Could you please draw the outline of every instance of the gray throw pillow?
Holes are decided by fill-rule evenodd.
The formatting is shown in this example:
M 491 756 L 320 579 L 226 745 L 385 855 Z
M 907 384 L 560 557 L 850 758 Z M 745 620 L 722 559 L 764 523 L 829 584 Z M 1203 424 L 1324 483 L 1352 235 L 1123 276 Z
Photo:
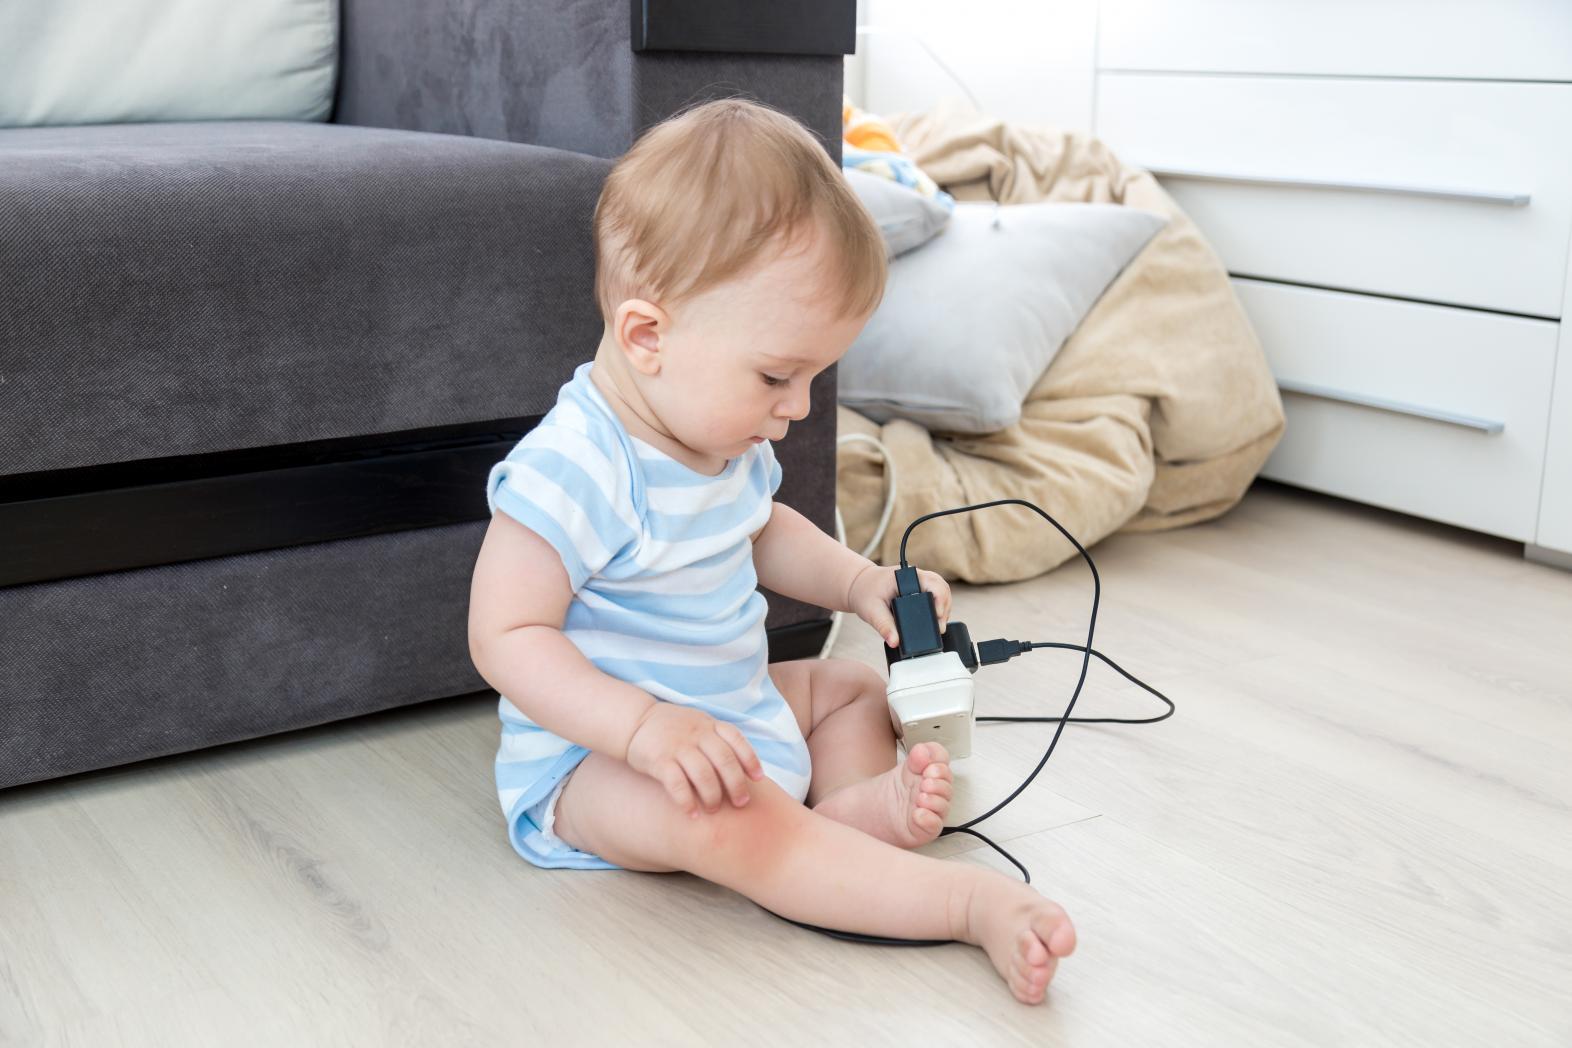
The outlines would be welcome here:
M 885 297 L 838 367 L 839 401 L 879 423 L 903 417 L 934 431 L 984 435 L 1016 423 L 1024 400 L 1071 333 L 1121 271 L 1168 221 L 1161 214 L 1109 204 L 1039 203 L 996 206 L 990 203 L 959 202 L 942 235 L 891 261 Z
M 874 217 L 885 239 L 888 258 L 893 258 L 924 244 L 944 228 L 950 217 L 950 208 L 888 178 L 853 169 L 843 169 L 849 185 Z

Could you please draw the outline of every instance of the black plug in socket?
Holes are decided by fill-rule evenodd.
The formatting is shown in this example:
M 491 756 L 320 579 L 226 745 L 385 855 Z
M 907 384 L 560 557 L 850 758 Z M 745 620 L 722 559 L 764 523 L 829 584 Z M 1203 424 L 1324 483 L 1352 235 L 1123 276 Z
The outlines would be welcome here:
M 942 645 L 932 594 L 921 590 L 915 567 L 906 566 L 896 569 L 898 595 L 892 602 L 892 612 L 898 634 L 899 659 L 912 658 L 941 651 Z
M 964 622 L 951 619 L 942 635 L 942 650 L 948 652 L 956 652 L 968 672 L 975 673 L 979 666 L 977 650 L 971 639 L 968 628 Z M 898 648 L 883 645 L 887 668 L 901 657 Z
M 976 673 L 978 666 L 978 655 L 969 635 L 969 629 L 964 622 L 950 620 L 943 634 L 943 650 L 957 653 L 962 663 L 969 672 Z

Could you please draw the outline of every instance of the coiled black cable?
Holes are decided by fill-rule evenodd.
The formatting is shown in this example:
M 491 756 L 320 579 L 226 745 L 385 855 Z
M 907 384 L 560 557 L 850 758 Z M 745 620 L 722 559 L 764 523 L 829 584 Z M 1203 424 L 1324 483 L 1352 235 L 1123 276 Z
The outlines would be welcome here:
M 970 828 L 997 813 L 1028 787 L 1049 759 L 1066 724 L 1073 722 L 1142 724 L 1155 723 L 1173 715 L 1176 706 L 1169 698 L 1131 674 L 1092 646 L 1100 598 L 1100 576 L 1087 550 L 1053 517 L 1030 501 L 1011 498 L 938 511 L 915 518 L 906 528 L 900 544 L 900 566 L 907 568 L 906 547 L 911 532 L 924 521 L 942 516 L 1004 505 L 1021 505 L 1041 515 L 1072 543 L 1090 569 L 1094 585 L 1093 599 L 1085 645 L 1051 642 L 991 641 L 983 644 L 1004 645 L 993 649 L 1006 652 L 1000 662 L 1018 653 L 1049 648 L 1083 651 L 1081 672 L 1064 715 L 1059 717 L 977 717 L 976 721 L 1055 723 L 1059 725 L 1042 759 L 1018 788 L 991 809 L 963 824 L 943 828 L 938 837 L 967 832 L 998 852 L 1020 870 L 1026 883 L 1031 883 L 1030 874 L 1023 865 L 996 843 Z M 1070 716 L 1084 685 L 1093 654 L 1130 681 L 1155 696 L 1167 705 L 1167 712 L 1156 717 L 1141 719 L 1117 718 L 1077 718 Z M 767 912 L 799 927 L 844 940 L 878 945 L 927 946 L 945 945 L 955 940 L 889 938 L 829 929 L 793 920 L 762 907 Z

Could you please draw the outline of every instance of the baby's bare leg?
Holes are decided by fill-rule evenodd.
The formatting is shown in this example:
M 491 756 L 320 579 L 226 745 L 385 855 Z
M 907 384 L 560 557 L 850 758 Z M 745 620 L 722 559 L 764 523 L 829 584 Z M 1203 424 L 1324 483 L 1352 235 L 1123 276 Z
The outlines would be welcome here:
M 953 777 L 944 748 L 936 744 L 915 745 L 902 760 L 896 761 L 896 745 L 883 678 L 870 667 L 852 660 L 795 660 L 771 665 L 771 677 L 802 726 L 811 755 L 812 777 L 806 804 L 818 813 L 902 848 L 913 848 L 932 841 L 941 831 L 951 802 Z
M 954 939 L 983 947 L 1018 999 L 1038 1003 L 1058 960 L 1074 949 L 1074 930 L 1062 909 L 1029 886 L 994 871 L 910 853 L 804 807 L 771 780 L 747 781 L 750 803 L 739 809 L 726 800 L 718 812 L 690 820 L 656 781 L 603 754 L 594 753 L 575 770 L 559 801 L 555 830 L 566 842 L 628 869 L 655 872 L 687 871 L 740 893 L 781 916 L 820 926 L 878 936 L 929 939 Z

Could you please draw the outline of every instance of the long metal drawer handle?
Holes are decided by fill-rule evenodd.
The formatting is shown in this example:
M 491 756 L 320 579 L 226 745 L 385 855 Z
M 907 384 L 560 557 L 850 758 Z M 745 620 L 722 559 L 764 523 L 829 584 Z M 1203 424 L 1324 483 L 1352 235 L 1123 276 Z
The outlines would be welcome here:
M 1480 431 L 1489 434 L 1501 433 L 1504 429 L 1503 422 L 1462 415 L 1409 404 L 1292 381 L 1277 379 L 1278 388 L 1283 392 L 1352 404 L 1446 423 Z
M 1524 207 L 1530 203 L 1531 196 L 1527 193 L 1503 192 L 1399 184 L 1235 174 L 1163 167 L 1148 167 L 1154 176 L 1209 181 L 1256 184 L 1287 187 L 1347 190 L 1417 196 L 1507 205 L 1513 207 Z

